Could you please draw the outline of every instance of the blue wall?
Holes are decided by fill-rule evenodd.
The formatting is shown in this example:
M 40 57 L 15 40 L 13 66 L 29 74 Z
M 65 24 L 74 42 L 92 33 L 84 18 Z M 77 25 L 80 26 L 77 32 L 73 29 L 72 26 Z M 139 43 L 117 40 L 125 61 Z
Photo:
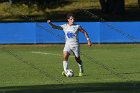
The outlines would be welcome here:
M 26 44 L 35 43 L 64 43 L 64 35 L 63 31 L 55 30 L 50 27 L 47 23 L 0 23 L 0 44 L 21 44 L 28 43 Z M 136 42 L 140 42 L 140 22 L 77 22 L 77 24 L 80 24 L 88 33 L 92 42 L 95 43 L 125 43 L 125 42 L 129 43 Z M 83 34 L 81 33 L 79 33 L 79 34 L 80 43 L 86 43 L 87 41 Z M 64 22 L 54 22 L 54 24 L 59 25 L 64 24 Z
M 0 23 L 0 44 L 7 44 L 12 43 L 10 44 L 15 43 L 13 44 L 22 43 L 36 43 L 36 29 L 35 25 L 36 27 L 35 23 Z

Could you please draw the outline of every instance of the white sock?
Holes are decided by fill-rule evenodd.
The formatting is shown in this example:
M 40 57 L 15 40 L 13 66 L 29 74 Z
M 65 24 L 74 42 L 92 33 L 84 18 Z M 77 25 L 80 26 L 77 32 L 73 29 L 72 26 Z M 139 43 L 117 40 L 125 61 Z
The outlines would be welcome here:
M 63 68 L 65 72 L 67 71 L 68 67 L 68 61 L 63 61 Z

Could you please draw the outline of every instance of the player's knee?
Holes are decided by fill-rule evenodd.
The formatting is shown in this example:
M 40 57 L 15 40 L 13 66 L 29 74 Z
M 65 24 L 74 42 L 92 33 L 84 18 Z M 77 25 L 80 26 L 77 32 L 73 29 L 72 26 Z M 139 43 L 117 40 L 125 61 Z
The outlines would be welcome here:
M 65 57 L 65 55 L 63 59 L 66 61 L 68 60 L 68 57 Z
M 75 57 L 75 59 L 77 62 L 81 62 L 81 61 L 80 57 Z
M 68 55 L 64 55 L 63 59 L 66 61 L 67 61 L 69 56 Z

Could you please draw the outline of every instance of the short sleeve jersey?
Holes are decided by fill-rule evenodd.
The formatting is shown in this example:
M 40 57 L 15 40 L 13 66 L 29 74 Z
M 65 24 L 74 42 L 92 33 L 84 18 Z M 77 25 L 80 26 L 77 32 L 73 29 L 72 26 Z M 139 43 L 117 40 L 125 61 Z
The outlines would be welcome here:
M 78 36 L 79 30 L 78 30 L 80 26 L 80 25 L 75 24 L 71 25 L 71 26 L 67 24 L 64 24 L 60 26 L 62 27 L 65 34 L 66 42 L 68 44 L 79 44 L 79 40 Z

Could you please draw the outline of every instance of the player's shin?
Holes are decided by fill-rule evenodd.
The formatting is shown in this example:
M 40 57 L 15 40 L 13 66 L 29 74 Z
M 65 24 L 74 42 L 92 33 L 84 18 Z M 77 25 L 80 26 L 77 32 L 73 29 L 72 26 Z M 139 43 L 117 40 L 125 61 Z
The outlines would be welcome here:
M 65 72 L 67 71 L 68 67 L 68 61 L 63 61 L 63 68 Z
M 83 73 L 84 71 L 83 66 L 83 62 L 81 60 L 77 62 L 79 67 L 79 73 Z

